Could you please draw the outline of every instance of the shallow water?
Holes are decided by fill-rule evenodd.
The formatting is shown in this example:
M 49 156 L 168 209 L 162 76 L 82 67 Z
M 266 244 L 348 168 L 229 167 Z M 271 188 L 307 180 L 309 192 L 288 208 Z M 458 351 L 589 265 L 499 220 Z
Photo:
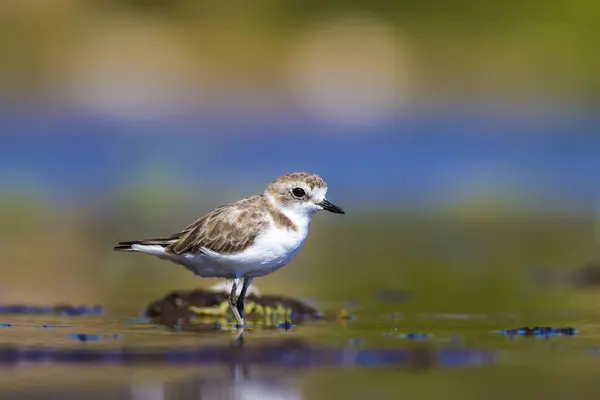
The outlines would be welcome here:
M 0 358 L 2 398 L 39 399 L 77 398 L 96 399 L 198 399 L 203 398 L 285 399 L 354 398 L 398 398 L 404 396 L 456 398 L 497 398 L 542 396 L 547 399 L 574 396 L 595 399 L 600 393 L 597 381 L 600 370 L 600 325 L 596 314 L 562 315 L 469 315 L 465 314 L 365 315 L 358 313 L 349 320 L 325 321 L 304 321 L 287 330 L 274 324 L 252 325 L 245 331 L 243 343 L 234 341 L 234 332 L 227 323 L 205 322 L 196 329 L 184 331 L 157 326 L 136 315 L 109 312 L 103 315 L 69 316 L 42 315 L 2 316 L 0 323 Z M 578 330 L 572 335 L 523 336 L 503 334 L 498 330 L 536 326 L 572 327 Z

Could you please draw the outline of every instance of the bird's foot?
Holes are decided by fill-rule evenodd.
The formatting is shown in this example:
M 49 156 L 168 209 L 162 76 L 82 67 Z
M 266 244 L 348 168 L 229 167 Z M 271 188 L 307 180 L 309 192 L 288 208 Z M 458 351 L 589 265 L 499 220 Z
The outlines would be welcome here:
M 234 324 L 234 327 L 239 330 L 239 329 L 243 330 L 248 326 L 244 323 L 244 319 L 242 318 L 238 319 L 236 319 L 236 324 Z

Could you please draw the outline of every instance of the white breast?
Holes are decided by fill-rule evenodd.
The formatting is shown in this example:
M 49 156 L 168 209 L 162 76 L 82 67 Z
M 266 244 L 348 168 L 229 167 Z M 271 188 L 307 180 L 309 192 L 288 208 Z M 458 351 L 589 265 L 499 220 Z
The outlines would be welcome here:
M 282 267 L 291 261 L 300 249 L 307 238 L 310 218 L 299 218 L 295 216 L 292 220 L 296 226 L 295 230 L 272 225 L 255 238 L 254 243 L 242 252 L 231 255 L 223 255 L 205 249 L 205 255 L 196 256 L 190 255 L 184 255 L 186 267 L 201 276 L 206 277 L 217 277 L 240 278 L 246 276 L 256 277 L 268 274 Z

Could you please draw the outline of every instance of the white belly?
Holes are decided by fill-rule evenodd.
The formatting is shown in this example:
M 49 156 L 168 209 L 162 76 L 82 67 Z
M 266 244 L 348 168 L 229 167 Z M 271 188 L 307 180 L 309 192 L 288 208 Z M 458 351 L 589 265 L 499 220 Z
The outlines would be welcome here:
M 255 277 L 268 274 L 284 266 L 291 261 L 300 249 L 307 237 L 307 229 L 295 231 L 284 229 L 272 229 L 256 237 L 254 244 L 241 253 L 230 255 L 223 255 L 209 251 L 202 255 L 187 255 L 172 257 L 167 255 L 168 259 L 184 266 L 191 271 L 202 277 L 221 277 L 230 278 Z

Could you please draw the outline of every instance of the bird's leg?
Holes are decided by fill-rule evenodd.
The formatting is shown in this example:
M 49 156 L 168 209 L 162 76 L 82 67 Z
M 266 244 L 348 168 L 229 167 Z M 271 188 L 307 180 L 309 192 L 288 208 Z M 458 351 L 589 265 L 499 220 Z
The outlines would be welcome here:
M 243 320 L 240 315 L 236 306 L 236 294 L 239 281 L 240 280 L 236 277 L 233 281 L 232 289 L 229 296 L 228 300 L 230 307 L 238 325 L 238 327 L 242 327 L 243 330 Z
M 244 302 L 247 290 L 251 283 L 253 279 L 253 277 L 244 277 L 243 280 L 242 289 L 240 294 L 237 299 L 237 308 L 238 312 L 242 319 L 244 318 Z

